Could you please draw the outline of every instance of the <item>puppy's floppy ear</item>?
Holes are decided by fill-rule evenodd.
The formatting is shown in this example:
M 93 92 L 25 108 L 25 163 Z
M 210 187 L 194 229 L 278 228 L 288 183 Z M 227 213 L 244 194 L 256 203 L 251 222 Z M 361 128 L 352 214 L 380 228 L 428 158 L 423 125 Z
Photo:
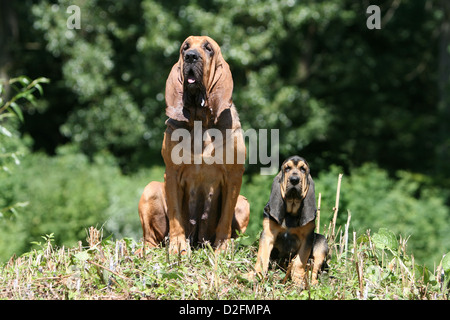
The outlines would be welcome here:
M 280 183 L 282 183 L 282 172 L 280 171 L 273 181 L 271 191 L 270 198 L 264 209 L 264 218 L 271 218 L 277 222 L 278 224 L 282 224 L 285 217 L 285 205 L 284 200 L 281 194 L 281 187 Z
M 316 209 L 315 191 L 314 182 L 310 175 L 308 175 L 308 180 L 309 186 L 308 191 L 305 197 L 302 202 L 300 209 L 300 222 L 299 220 L 300 226 L 301 226 L 305 225 L 316 218 L 316 214 L 317 208 Z
M 279 173 L 278 175 L 281 177 L 279 179 L 280 193 L 283 200 L 285 199 L 286 188 L 286 184 L 285 173 L 283 168 L 284 162 L 283 165 L 280 167 L 282 168 Z

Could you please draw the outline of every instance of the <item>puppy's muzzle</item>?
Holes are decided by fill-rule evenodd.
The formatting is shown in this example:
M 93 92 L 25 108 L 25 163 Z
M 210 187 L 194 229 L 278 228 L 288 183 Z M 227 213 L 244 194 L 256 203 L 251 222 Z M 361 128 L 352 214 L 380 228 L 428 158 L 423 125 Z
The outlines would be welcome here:
M 290 184 L 294 185 L 293 186 L 297 185 L 300 181 L 300 177 L 296 175 L 292 175 L 289 179 Z

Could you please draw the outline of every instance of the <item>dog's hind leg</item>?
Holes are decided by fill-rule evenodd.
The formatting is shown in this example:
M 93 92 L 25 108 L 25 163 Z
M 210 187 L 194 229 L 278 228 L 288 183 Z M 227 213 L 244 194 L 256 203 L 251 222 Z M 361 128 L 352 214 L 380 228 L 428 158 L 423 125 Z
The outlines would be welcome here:
M 312 254 L 313 261 L 312 278 L 311 284 L 314 285 L 318 283 L 318 274 L 324 264 L 326 257 L 328 253 L 328 246 L 327 241 L 325 236 L 316 233 L 315 235 L 315 239 Z
M 146 247 L 156 247 L 161 243 L 168 234 L 169 230 L 169 226 L 167 214 L 167 209 L 165 195 L 164 184 L 163 182 L 151 181 L 145 188 L 139 202 L 138 209 L 139 214 L 143 231 L 143 236 Z

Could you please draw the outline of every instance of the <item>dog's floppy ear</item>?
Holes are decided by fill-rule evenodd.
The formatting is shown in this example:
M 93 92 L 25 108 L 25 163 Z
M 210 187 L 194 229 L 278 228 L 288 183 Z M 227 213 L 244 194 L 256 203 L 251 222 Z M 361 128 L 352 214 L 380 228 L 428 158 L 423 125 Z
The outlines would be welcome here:
M 189 121 L 187 116 L 186 111 L 183 107 L 183 76 L 181 71 L 182 69 L 182 58 L 181 55 L 179 61 L 173 66 L 166 82 L 165 96 L 166 106 L 166 115 L 170 118 L 179 121 Z
M 316 218 L 316 213 L 317 209 L 316 206 L 315 193 L 314 182 L 310 175 L 308 175 L 308 180 L 309 186 L 308 191 L 305 197 L 302 202 L 300 209 L 300 222 L 299 220 L 300 226 L 301 226 L 305 225 Z
M 274 220 L 279 224 L 283 224 L 282 223 L 285 217 L 285 205 L 284 200 L 281 194 L 281 189 L 280 185 L 282 182 L 282 172 L 280 171 L 273 181 L 269 200 L 264 209 L 264 218 L 270 218 Z
M 229 65 L 223 58 L 220 47 L 214 40 L 208 37 L 205 37 L 213 48 L 214 50 L 214 56 L 208 68 L 206 68 L 204 76 L 205 77 L 204 82 L 207 92 L 207 96 L 210 107 L 212 110 L 215 120 L 216 121 L 224 110 L 229 109 L 232 105 L 233 80 Z

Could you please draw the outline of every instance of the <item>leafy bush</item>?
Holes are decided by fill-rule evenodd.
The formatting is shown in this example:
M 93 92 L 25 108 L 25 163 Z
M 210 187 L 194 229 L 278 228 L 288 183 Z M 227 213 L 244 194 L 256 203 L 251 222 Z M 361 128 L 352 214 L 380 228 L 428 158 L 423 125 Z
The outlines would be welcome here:
M 141 194 L 146 184 L 152 179 L 163 179 L 163 169 L 155 168 L 149 171 L 142 171 L 131 177 L 123 176 L 112 157 L 107 154 L 97 156 L 92 164 L 82 153 L 75 153 L 68 147 L 60 148 L 56 157 L 50 157 L 39 153 L 31 154 L 23 160 L 19 170 L 4 179 L 0 187 L 1 195 L 7 194 L 11 201 L 17 203 L 28 202 L 28 206 L 19 210 L 14 220 L 7 223 L 0 224 L 0 259 L 6 259 L 14 253 L 19 254 L 29 249 L 31 241 L 39 240 L 41 235 L 53 233 L 55 242 L 59 245 L 73 245 L 78 241 L 85 239 L 87 228 L 92 225 L 100 227 L 104 226 L 105 232 L 111 233 L 118 237 L 131 236 L 139 239 L 141 235 L 141 229 L 137 209 L 137 205 Z
M 36 98 L 34 94 L 37 90 L 42 95 L 43 91 L 41 83 L 47 83 L 48 79 L 44 78 L 40 78 L 33 80 L 25 76 L 22 76 L 7 80 L 0 79 L 0 178 L 5 188 L 6 183 L 3 178 L 11 175 L 14 167 L 20 164 L 20 158 L 28 152 L 29 139 L 25 138 L 21 138 L 18 129 L 20 122 L 23 122 L 23 115 L 19 103 L 35 103 Z M 11 196 L 5 193 L 0 193 L 0 219 L 4 218 L 8 218 L 15 213 L 15 207 L 18 205 L 11 202 Z M 10 99 L 7 95 L 12 88 L 13 94 Z
M 254 174 L 252 175 L 244 175 L 241 190 L 241 194 L 247 198 L 250 204 L 250 218 L 249 225 L 245 233 L 250 237 L 244 242 L 249 244 L 260 238 L 259 236 L 262 229 L 263 211 L 264 207 L 269 199 L 272 181 L 273 181 L 273 176 Z
M 19 170 L 20 158 L 28 152 L 29 139 L 21 139 L 18 131 L 18 127 L 23 118 L 22 110 L 18 103 L 35 103 L 35 92 L 37 91 L 42 95 L 43 91 L 41 83 L 47 83 L 48 79 L 44 78 L 40 78 L 33 80 L 25 76 L 22 76 L 7 80 L 0 79 L 0 182 L 0 230 L 3 230 L 0 234 L 1 243 L 0 250 L 0 260 L 3 256 L 3 250 L 11 249 L 15 249 L 18 243 L 22 242 L 24 233 L 19 232 L 20 230 L 15 220 L 19 208 L 27 206 L 27 200 L 17 201 L 13 189 L 15 183 L 13 177 L 14 172 Z M 11 98 L 8 97 L 9 88 L 13 90 L 13 94 Z
M 376 230 L 380 228 L 388 228 L 395 233 L 405 237 L 409 237 L 409 247 L 416 259 L 431 266 L 439 261 L 450 246 L 450 226 L 448 222 L 450 218 L 450 210 L 445 204 L 446 194 L 440 189 L 435 189 L 427 178 L 423 175 L 399 171 L 395 178 L 391 178 L 386 171 L 373 164 L 366 164 L 343 176 L 340 195 L 339 215 L 337 225 L 344 225 L 347 219 L 347 211 L 351 211 L 351 225 L 359 234 L 367 229 Z M 332 166 L 329 171 L 320 173 L 316 179 L 316 198 L 322 192 L 322 223 L 328 223 L 331 219 L 331 212 L 330 208 L 334 208 L 338 173 L 343 169 Z

